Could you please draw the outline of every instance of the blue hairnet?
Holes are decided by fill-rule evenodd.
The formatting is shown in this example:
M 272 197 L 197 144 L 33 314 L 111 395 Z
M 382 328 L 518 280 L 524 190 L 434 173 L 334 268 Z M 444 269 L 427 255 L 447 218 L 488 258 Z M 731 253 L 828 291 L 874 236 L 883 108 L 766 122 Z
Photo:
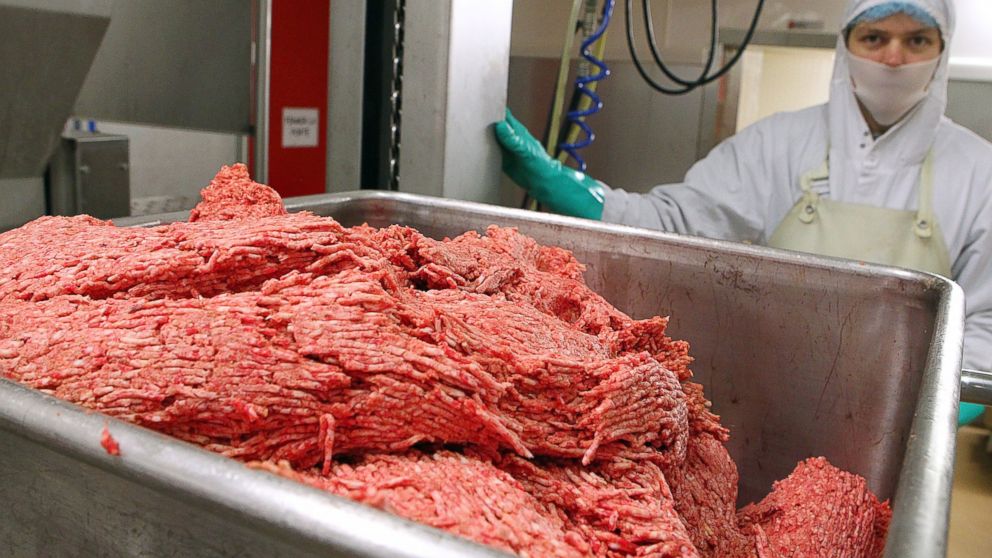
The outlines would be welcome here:
M 872 22 L 877 21 L 898 13 L 904 13 L 921 23 L 931 27 L 940 28 L 939 24 L 933 16 L 918 5 L 909 2 L 893 1 L 874 6 L 865 10 L 851 20 L 847 27 L 850 28 L 862 22 Z

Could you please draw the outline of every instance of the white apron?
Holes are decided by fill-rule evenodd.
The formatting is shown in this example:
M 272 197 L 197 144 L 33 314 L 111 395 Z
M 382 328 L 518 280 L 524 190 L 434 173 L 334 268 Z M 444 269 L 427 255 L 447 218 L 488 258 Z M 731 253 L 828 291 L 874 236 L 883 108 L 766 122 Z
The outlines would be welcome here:
M 768 245 L 772 247 L 926 271 L 950 277 L 951 268 L 948 250 L 932 208 L 932 157 L 928 153 L 921 170 L 918 211 L 897 210 L 860 204 L 841 202 L 822 197 L 813 190 L 814 185 L 828 180 L 829 170 L 826 160 L 821 167 L 802 176 L 800 180 L 803 196 L 790 210 L 771 236 Z

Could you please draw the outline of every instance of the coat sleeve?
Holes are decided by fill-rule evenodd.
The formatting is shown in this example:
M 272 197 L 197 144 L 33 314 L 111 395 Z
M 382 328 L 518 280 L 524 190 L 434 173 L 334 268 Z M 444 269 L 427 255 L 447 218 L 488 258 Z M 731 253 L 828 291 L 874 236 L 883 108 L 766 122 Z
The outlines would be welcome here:
M 961 286 L 965 294 L 966 306 L 963 367 L 992 371 L 992 171 L 985 178 L 986 183 L 978 190 L 986 194 L 981 209 L 974 218 L 964 248 L 955 260 L 952 266 L 953 279 Z
M 784 130 L 776 130 L 776 122 L 773 118 L 761 121 L 719 144 L 704 158 L 692 166 L 682 183 L 656 186 L 646 194 L 633 193 L 618 189 L 607 189 L 602 219 L 607 222 L 717 239 L 764 243 L 772 185 L 778 179 L 773 155 L 775 142 L 786 143 Z

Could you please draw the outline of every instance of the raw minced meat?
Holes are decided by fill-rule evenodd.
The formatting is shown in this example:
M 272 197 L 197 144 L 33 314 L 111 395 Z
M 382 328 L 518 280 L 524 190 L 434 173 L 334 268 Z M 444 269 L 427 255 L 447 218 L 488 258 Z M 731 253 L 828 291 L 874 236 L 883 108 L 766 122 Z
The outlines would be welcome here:
M 0 375 L 75 403 L 165 433 L 284 476 L 522 556 L 790 557 L 795 556 L 875 557 L 881 553 L 890 513 L 858 477 L 836 469 L 822 459 L 806 460 L 763 501 L 736 511 L 738 471 L 724 445 L 729 435 L 692 376 L 688 343 L 665 336 L 667 318 L 631 319 L 588 288 L 581 277 L 585 267 L 566 250 L 542 245 L 512 229 L 490 227 L 484 235 L 471 231 L 453 239 L 433 240 L 408 227 L 349 227 L 306 212 L 287 214 L 276 192 L 251 180 L 243 166 L 225 167 L 212 182 L 188 222 L 147 228 L 120 228 L 90 217 L 46 217 L 0 235 Z

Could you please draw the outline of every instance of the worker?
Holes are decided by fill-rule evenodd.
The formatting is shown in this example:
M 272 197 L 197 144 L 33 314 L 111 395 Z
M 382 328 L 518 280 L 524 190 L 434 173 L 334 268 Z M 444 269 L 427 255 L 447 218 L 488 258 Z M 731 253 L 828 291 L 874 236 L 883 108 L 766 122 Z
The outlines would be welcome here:
M 568 215 L 684 234 L 738 241 L 928 271 L 947 276 L 960 284 L 966 295 L 964 367 L 991 370 L 992 361 L 992 144 L 944 117 L 947 94 L 949 46 L 955 26 L 952 0 L 849 0 L 838 41 L 828 103 L 803 110 L 769 116 L 724 141 L 690 169 L 682 184 L 660 185 L 643 195 L 614 189 L 549 157 L 541 146 L 511 114 L 496 125 L 496 134 L 504 152 L 504 171 L 548 210 Z M 981 414 L 981 406 L 962 405 L 962 423 Z

